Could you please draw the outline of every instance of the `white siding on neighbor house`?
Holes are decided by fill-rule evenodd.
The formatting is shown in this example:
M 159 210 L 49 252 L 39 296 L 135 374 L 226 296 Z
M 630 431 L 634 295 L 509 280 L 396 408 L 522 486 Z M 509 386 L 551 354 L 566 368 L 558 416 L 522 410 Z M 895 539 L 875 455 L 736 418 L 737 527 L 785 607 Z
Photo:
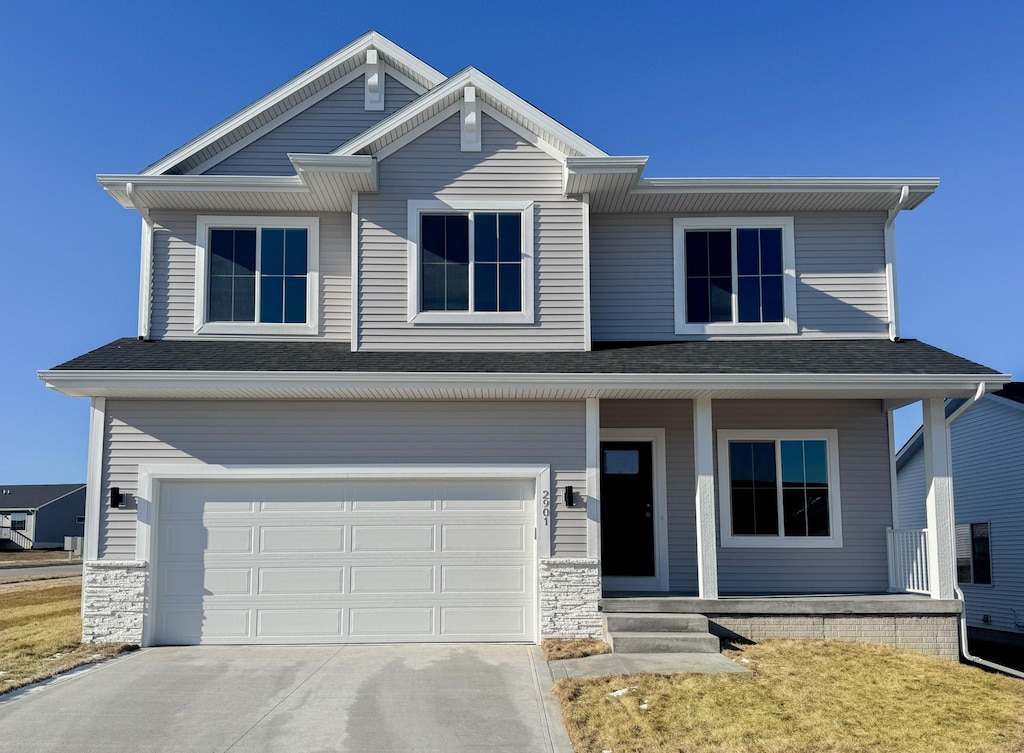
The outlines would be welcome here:
M 723 429 L 838 429 L 843 544 L 841 548 L 718 548 L 718 558 L 720 591 L 724 594 L 776 594 L 856 592 L 883 593 L 888 589 L 886 529 L 892 522 L 887 418 L 878 400 L 788 400 L 740 401 L 713 401 L 713 424 L 716 432 Z
M 563 508 L 561 488 L 569 484 L 585 495 L 585 402 L 479 401 L 450 402 L 290 401 L 139 401 L 107 400 L 101 489 L 117 486 L 133 494 L 137 488 L 138 464 L 177 463 L 288 465 L 429 464 L 463 465 L 480 464 L 544 464 L 551 465 L 554 501 L 552 557 L 582 557 L 586 555 L 586 507 Z M 128 561 L 135 556 L 136 510 L 101 507 L 99 558 Z
M 359 348 L 377 350 L 427 349 L 576 350 L 584 348 L 584 323 L 583 204 L 561 196 L 562 164 L 486 115 L 482 117 L 482 151 L 461 152 L 459 117 L 454 115 L 379 162 L 379 193 L 360 195 Z M 409 199 L 422 200 L 436 197 L 448 199 L 535 200 L 535 323 L 531 325 L 414 325 L 408 322 L 407 203 Z
M 883 228 L 885 215 L 874 213 L 812 214 L 794 214 L 795 260 L 797 277 L 797 315 L 800 334 L 811 336 L 862 334 L 888 335 L 888 319 Z M 605 341 L 685 339 L 674 333 L 673 214 L 595 214 L 591 216 L 592 338 Z
M 959 584 L 965 596 L 966 617 L 969 625 L 1024 634 L 1024 628 L 1015 627 L 1013 608 L 1024 622 L 1024 471 L 1024 406 L 990 394 L 958 418 L 951 427 L 955 520 L 957 524 L 990 523 L 992 585 Z M 924 452 L 920 450 L 899 470 L 898 477 L 901 521 L 923 522 L 925 515 Z M 989 623 L 983 621 L 983 615 L 989 615 Z
M 150 336 L 154 339 L 195 337 L 194 326 L 196 251 L 196 212 L 154 211 L 151 215 L 154 223 L 152 309 Z M 351 303 L 351 214 L 345 213 L 319 213 L 320 252 L 319 256 L 320 278 L 320 335 L 326 339 L 347 341 L 350 337 Z
M 364 109 L 364 77 L 360 76 L 207 170 L 204 174 L 265 175 L 293 175 L 295 171 L 287 157 L 287 153 L 329 153 L 409 103 L 418 95 L 390 76 L 385 76 L 385 109 L 381 111 L 368 111 Z

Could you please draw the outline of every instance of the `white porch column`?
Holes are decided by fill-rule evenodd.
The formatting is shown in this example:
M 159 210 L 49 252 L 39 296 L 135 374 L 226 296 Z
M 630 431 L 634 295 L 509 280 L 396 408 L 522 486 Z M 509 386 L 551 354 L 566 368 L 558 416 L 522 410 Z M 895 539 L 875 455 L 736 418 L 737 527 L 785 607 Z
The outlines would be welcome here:
M 712 413 L 712 401 L 708 398 L 700 398 L 693 401 L 694 450 L 695 454 L 696 496 L 695 500 L 698 580 L 698 596 L 703 599 L 718 599 L 718 576 L 715 519 L 715 492 Z
M 586 502 L 587 520 L 587 557 L 600 560 L 601 551 L 600 532 L 600 415 L 599 398 L 587 398 L 586 403 L 586 474 L 587 496 Z
M 930 596 L 934 599 L 954 599 L 955 571 L 954 519 L 952 475 L 949 432 L 945 417 L 945 401 L 941 398 L 931 398 L 922 401 L 924 451 L 927 495 L 926 503 L 928 538 L 928 564 Z

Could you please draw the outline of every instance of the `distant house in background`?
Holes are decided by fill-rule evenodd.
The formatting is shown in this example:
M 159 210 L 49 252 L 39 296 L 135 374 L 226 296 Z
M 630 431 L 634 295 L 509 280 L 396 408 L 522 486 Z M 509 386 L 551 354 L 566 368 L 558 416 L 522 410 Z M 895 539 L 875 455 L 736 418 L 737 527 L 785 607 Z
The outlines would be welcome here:
M 966 615 L 971 638 L 1024 644 L 1024 382 L 1011 382 L 1000 390 L 987 395 L 953 421 L 951 432 L 955 519 L 957 573 L 959 585 L 965 596 Z M 925 474 L 922 431 L 918 431 L 896 455 L 899 528 L 925 528 Z M 949 417 L 964 401 L 956 400 L 946 404 Z
M 22 485 L 14 486 L 0 485 L 0 549 L 40 549 L 63 548 L 65 536 L 84 536 L 86 484 L 57 484 L 53 485 Z

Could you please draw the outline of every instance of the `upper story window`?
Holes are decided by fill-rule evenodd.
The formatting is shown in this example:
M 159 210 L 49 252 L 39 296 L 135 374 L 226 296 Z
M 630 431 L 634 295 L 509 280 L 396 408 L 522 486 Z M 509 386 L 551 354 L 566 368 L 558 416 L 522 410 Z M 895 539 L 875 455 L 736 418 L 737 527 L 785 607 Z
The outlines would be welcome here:
M 200 216 L 197 221 L 197 237 L 195 331 L 204 334 L 247 334 L 304 335 L 317 334 L 317 281 L 319 242 L 318 218 L 213 216 Z
M 677 334 L 725 335 L 732 334 L 796 334 L 795 268 L 792 218 L 752 217 L 748 218 L 678 218 L 674 220 L 675 330 Z
M 466 202 L 410 201 L 408 206 L 409 238 L 409 320 L 415 324 L 525 324 L 534 322 L 533 293 L 533 207 L 531 203 L 513 202 Z
M 834 430 L 808 432 L 800 431 L 723 431 L 718 432 L 718 456 L 720 481 L 721 539 L 723 547 L 838 547 L 842 545 L 838 469 L 838 433 Z

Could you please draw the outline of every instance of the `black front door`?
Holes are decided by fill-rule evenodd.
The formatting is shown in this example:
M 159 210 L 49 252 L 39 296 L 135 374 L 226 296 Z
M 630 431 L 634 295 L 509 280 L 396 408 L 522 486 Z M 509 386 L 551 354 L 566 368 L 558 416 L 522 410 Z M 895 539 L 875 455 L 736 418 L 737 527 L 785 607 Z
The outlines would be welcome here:
M 613 577 L 655 577 L 654 506 L 652 455 L 651 442 L 601 442 L 601 554 L 603 575 Z

